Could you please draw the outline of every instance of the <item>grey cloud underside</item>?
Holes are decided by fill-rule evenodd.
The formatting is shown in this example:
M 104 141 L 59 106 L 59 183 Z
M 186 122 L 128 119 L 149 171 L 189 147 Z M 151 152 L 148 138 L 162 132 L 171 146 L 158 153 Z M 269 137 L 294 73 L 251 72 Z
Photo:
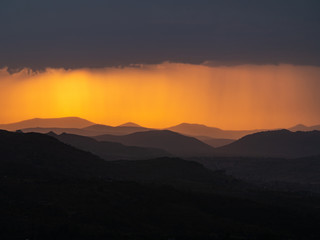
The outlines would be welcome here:
M 8 66 L 12 68 L 29 67 L 33 68 L 56 67 L 98 67 L 130 64 L 135 63 L 157 63 L 165 61 L 174 61 L 192 63 L 201 63 L 205 61 L 211 61 L 223 64 L 231 64 L 252 63 L 256 64 L 275 63 L 287 63 L 309 65 L 320 65 L 320 59 L 320 5 L 320 1 L 240 1 L 236 0 L 226 1 L 185 1 L 132 1 L 127 0 L 107 1 L 97 0 L 93 1 L 75 0 L 64 1 L 16 0 L 5 0 L 0 2 L 0 66 Z

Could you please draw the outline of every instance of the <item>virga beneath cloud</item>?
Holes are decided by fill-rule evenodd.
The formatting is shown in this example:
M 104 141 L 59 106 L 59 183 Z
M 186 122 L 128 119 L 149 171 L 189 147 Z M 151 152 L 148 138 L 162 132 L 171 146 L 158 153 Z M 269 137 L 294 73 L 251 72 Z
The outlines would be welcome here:
M 0 122 L 4 123 L 37 117 L 48 117 L 79 116 L 95 122 L 114 125 L 129 121 L 152 127 L 165 127 L 183 122 L 199 123 L 229 129 L 269 128 L 288 127 L 297 123 L 316 124 L 320 122 L 320 68 L 316 67 L 285 65 L 268 65 L 210 66 L 172 63 L 164 63 L 156 65 L 140 65 L 121 68 L 79 69 L 70 70 L 60 69 L 47 69 L 42 72 L 33 72 L 27 69 L 11 74 L 5 69 L 0 70 L 0 103 L 1 107 Z

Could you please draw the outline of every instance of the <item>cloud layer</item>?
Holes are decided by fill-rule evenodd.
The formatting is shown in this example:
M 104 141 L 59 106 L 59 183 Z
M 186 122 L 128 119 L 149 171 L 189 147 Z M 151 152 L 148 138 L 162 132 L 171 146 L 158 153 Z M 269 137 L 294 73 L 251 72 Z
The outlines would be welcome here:
M 320 65 L 320 14 L 320 1 L 310 0 L 305 1 L 297 0 L 288 1 L 270 0 L 255 1 L 251 0 L 217 0 L 151 1 L 111 0 L 107 1 L 69 0 L 44 1 L 40 0 L 5 0 L 0 2 L 0 27 L 1 31 L 0 46 L 0 67 L 44 69 L 48 67 L 65 68 L 100 67 L 126 65 L 136 63 L 152 64 L 170 61 L 199 64 L 205 61 L 213 61 L 221 65 L 236 64 L 268 64 L 283 63 L 303 65 Z

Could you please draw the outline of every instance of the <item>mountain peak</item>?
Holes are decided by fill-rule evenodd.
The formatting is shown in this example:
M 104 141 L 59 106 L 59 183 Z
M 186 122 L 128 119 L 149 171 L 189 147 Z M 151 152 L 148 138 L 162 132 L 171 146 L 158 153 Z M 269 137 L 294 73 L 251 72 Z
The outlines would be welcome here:
M 203 127 L 207 127 L 207 126 L 203 124 L 191 123 L 187 123 L 183 122 L 185 123 L 181 123 L 175 126 L 198 126 L 199 128 L 199 126 Z
M 309 131 L 310 129 L 311 128 L 307 126 L 302 124 L 298 124 L 290 128 L 289 129 L 289 130 L 294 131 Z
M 141 127 L 141 126 L 135 123 L 131 122 L 127 122 L 127 123 L 122 124 L 117 127 Z

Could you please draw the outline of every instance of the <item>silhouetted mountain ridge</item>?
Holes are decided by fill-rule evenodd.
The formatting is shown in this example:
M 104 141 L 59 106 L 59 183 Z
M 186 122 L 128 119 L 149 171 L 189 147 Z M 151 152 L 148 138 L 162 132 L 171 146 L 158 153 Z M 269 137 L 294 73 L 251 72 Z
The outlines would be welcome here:
M 226 153 L 233 156 L 241 156 L 264 157 L 275 157 L 294 158 L 318 155 L 320 154 L 320 131 L 302 132 L 292 132 L 288 130 L 282 129 L 284 130 L 269 131 L 261 132 L 248 135 L 230 144 L 217 149 L 221 153 Z
M 60 141 L 73 146 L 82 150 L 89 151 L 98 156 L 106 160 L 118 160 L 122 159 L 129 160 L 136 160 L 156 158 L 166 156 L 170 156 L 170 154 L 161 149 L 150 148 L 146 148 L 131 146 L 126 146 L 120 143 L 104 141 L 98 141 L 92 138 L 83 136 L 76 135 L 64 133 L 58 135 L 50 131 L 49 135 L 54 137 Z

